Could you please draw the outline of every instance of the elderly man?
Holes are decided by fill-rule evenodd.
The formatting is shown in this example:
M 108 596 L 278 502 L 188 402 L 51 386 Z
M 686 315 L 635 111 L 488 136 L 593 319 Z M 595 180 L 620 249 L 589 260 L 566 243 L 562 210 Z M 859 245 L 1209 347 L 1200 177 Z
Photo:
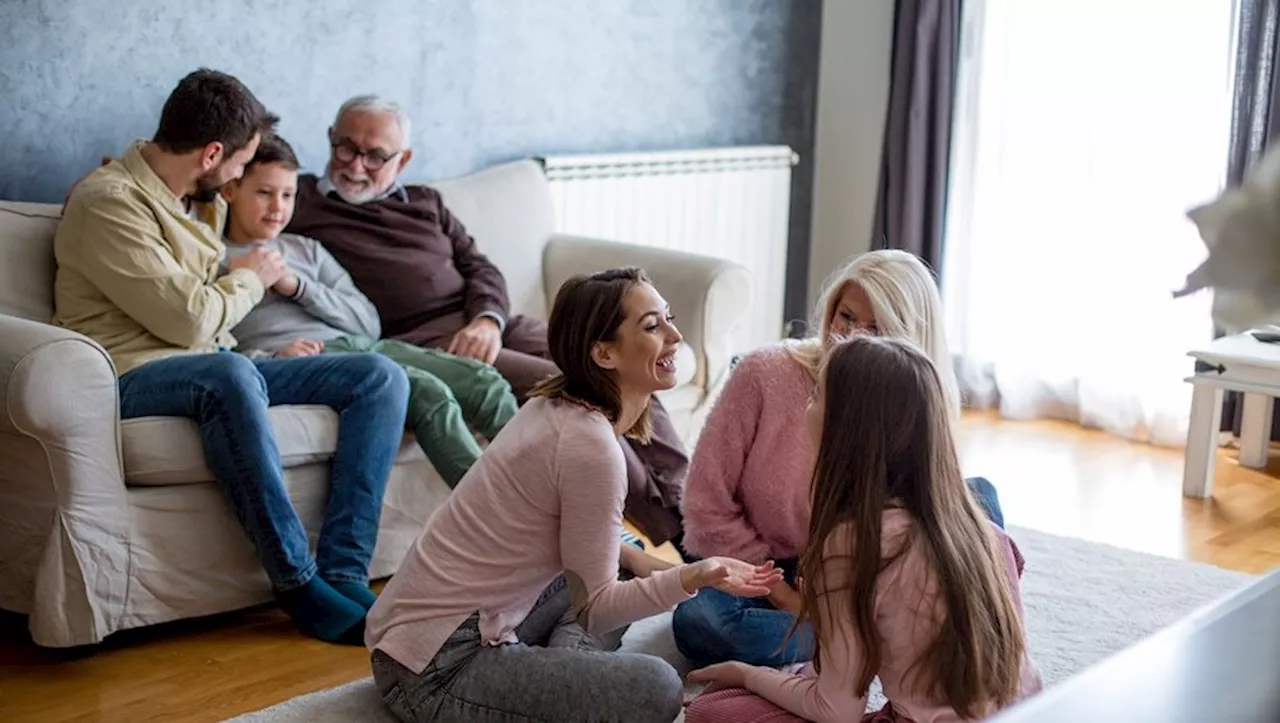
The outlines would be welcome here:
M 375 598 L 367 585 L 368 567 L 376 541 L 383 493 L 404 427 L 408 388 L 404 372 L 385 357 L 364 354 L 254 360 L 224 350 L 236 346 L 230 331 L 267 293 L 280 293 L 290 279 L 278 252 L 261 249 L 233 258 L 226 273 L 218 272 L 227 210 L 218 188 L 239 176 L 276 120 L 238 79 L 204 68 L 183 78 L 164 104 L 156 134 L 82 179 L 71 192 L 56 234 L 55 323 L 88 336 L 106 348 L 119 372 L 120 417 L 172 416 L 189 418 L 198 424 L 207 463 L 253 545 L 281 603 L 305 633 L 333 642 L 362 645 L 364 617 Z M 267 407 L 280 404 L 325 405 L 340 413 L 341 424 L 331 467 L 330 491 L 314 558 L 307 534 L 288 496 Z
M 545 323 L 511 313 L 504 276 L 481 251 L 435 190 L 425 186 L 401 184 L 400 175 L 411 159 L 409 116 L 399 107 L 375 96 L 358 96 L 343 103 L 329 132 L 330 156 L 323 178 L 308 174 L 299 178 L 296 212 L 287 231 L 318 239 L 350 273 L 355 282 L 377 307 L 385 336 L 437 348 L 492 364 L 506 377 L 521 400 L 532 386 L 556 370 L 549 358 Z M 623 442 L 629 473 L 628 517 L 656 544 L 680 537 L 679 499 L 689 459 L 660 402 L 653 400 L 654 436 L 650 445 L 636 447 Z

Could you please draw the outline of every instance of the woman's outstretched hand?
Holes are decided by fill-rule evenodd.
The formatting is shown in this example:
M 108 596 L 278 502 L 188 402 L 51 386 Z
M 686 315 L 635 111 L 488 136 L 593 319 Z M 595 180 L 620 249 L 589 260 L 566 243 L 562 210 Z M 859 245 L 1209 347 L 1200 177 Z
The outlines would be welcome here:
M 681 581 L 685 590 L 692 594 L 703 588 L 710 587 L 734 596 L 747 597 L 759 597 L 768 595 L 770 591 L 782 578 L 782 571 L 774 567 L 774 563 L 770 561 L 762 565 L 754 565 L 733 558 L 723 557 L 711 557 L 684 566 L 681 570 Z

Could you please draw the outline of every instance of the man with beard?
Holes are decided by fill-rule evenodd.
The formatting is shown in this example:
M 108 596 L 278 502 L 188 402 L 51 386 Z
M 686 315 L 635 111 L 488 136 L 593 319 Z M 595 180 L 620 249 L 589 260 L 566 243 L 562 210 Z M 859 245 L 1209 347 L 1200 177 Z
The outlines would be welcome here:
M 219 275 L 227 208 L 217 190 L 240 176 L 264 135 L 272 132 L 277 120 L 236 78 L 203 68 L 185 77 L 167 99 L 153 140 L 136 142 L 122 157 L 86 175 L 71 192 L 56 234 L 55 323 L 93 338 L 109 352 L 119 375 L 121 419 L 151 416 L 187 417 L 199 425 L 206 461 L 257 552 L 281 604 L 304 632 L 324 640 L 361 645 L 364 619 L 375 598 L 366 584 L 387 480 L 404 429 L 408 383 L 401 368 L 381 355 L 359 354 L 252 360 L 228 351 L 237 344 L 229 331 L 268 293 L 286 293 L 289 271 L 277 252 L 259 249 L 231 260 L 229 272 Z M 342 420 L 331 466 L 330 489 L 315 556 L 311 556 L 306 532 L 286 493 L 280 455 L 268 415 L 269 405 L 329 405 Z
M 558 371 L 549 354 L 546 324 L 511 312 L 504 274 L 484 255 L 458 218 L 452 215 L 438 192 L 428 186 L 401 184 L 400 175 L 412 157 L 409 115 L 399 106 L 376 96 L 356 96 L 342 105 L 329 132 L 330 157 L 323 176 L 300 175 L 295 213 L 287 231 L 316 239 L 345 267 L 360 290 L 373 302 L 381 318 L 384 336 L 426 347 L 434 347 L 496 367 L 522 401 L 534 384 Z M 652 436 L 649 445 L 621 441 L 628 468 L 627 517 L 657 545 L 672 539 L 679 546 L 682 528 L 679 505 L 688 459 L 679 436 L 657 398 L 651 401 Z

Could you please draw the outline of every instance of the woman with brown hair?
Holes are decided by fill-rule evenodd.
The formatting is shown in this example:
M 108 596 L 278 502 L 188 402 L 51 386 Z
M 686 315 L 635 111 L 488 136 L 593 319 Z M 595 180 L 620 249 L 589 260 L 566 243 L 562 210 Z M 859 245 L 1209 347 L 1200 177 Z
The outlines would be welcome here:
M 987 518 L 961 475 L 953 442 L 947 396 L 931 359 L 908 342 L 858 335 L 831 348 L 806 412 L 806 423 L 817 454 L 811 492 L 810 544 L 801 556 L 801 620 L 812 625 L 817 656 L 811 669 L 794 675 L 738 662 L 721 663 L 692 672 L 690 680 L 713 683 L 716 689 L 694 700 L 687 712 L 688 723 L 736 723 L 800 721 L 863 721 L 937 723 L 983 718 L 1040 689 L 1040 676 L 1028 655 L 1019 587 L 1020 556 L 1012 539 Z M 868 687 L 878 675 L 888 702 L 879 713 L 866 714 Z
M 613 652 L 601 639 L 634 621 L 668 610 L 707 586 L 737 595 L 764 595 L 781 577 L 771 564 L 753 565 L 723 556 L 674 567 L 619 541 L 628 476 L 617 438 L 622 434 L 642 441 L 649 435 L 648 406 L 652 393 L 675 385 L 674 351 L 681 340 L 667 306 L 642 271 L 626 267 L 569 280 L 558 292 L 549 322 L 550 351 L 560 373 L 537 386 L 531 399 L 501 431 L 431 519 L 369 614 L 366 633 L 375 682 L 388 708 L 402 721 L 418 723 L 600 720 L 669 723 L 681 711 L 683 684 L 673 667 L 656 657 Z M 619 564 L 636 578 L 618 581 Z

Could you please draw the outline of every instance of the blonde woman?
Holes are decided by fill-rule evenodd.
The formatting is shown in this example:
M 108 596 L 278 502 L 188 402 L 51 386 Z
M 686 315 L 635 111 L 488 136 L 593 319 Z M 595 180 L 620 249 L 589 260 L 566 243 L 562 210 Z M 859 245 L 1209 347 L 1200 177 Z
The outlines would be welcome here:
M 857 334 L 868 334 L 911 342 L 934 360 L 950 416 L 959 417 L 960 395 L 944 333 L 940 295 L 932 272 L 915 255 L 896 250 L 879 250 L 855 256 L 827 282 L 816 306 L 814 324 L 819 334 L 808 339 L 788 341 L 752 352 L 739 362 L 698 440 L 682 502 L 685 532 L 683 547 L 692 557 L 729 556 L 758 564 L 773 559 L 786 576 L 767 598 L 744 598 L 708 591 L 677 607 L 673 620 L 676 643 L 683 654 L 699 666 L 732 660 L 774 667 L 810 660 L 813 650 L 812 633 L 807 625 L 788 638 L 800 601 L 795 585 L 796 560 L 806 546 L 810 517 L 809 498 L 814 455 L 803 417 L 823 360 L 834 340 Z M 995 487 L 981 477 L 966 480 L 986 512 L 996 524 L 1004 526 Z

